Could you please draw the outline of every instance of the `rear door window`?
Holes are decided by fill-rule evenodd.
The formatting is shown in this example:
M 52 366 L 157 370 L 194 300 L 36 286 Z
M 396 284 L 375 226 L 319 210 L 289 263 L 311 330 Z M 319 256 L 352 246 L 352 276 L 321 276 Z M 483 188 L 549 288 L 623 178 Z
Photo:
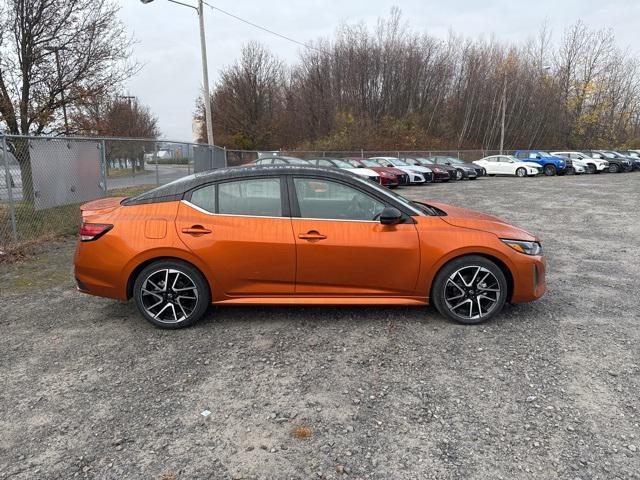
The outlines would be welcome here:
M 218 186 L 218 213 L 224 215 L 270 216 L 277 217 L 282 216 L 282 206 L 280 180 L 279 178 L 264 178 L 260 179 L 243 180 L 221 183 Z

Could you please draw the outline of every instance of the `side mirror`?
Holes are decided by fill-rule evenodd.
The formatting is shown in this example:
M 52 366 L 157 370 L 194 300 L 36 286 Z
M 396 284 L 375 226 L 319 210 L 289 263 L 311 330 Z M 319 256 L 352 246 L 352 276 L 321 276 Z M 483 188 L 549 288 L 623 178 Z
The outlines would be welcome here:
M 396 208 L 387 206 L 383 210 L 380 215 L 380 223 L 384 225 L 394 225 L 400 223 L 402 217 L 402 213 Z

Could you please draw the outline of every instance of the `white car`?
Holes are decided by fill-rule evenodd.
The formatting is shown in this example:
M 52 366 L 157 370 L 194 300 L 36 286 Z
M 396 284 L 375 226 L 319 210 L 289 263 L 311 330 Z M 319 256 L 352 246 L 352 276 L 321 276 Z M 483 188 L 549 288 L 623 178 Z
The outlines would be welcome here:
M 575 151 L 559 151 L 550 153 L 555 156 L 565 157 L 572 160 L 574 166 L 579 165 L 583 166 L 587 171 L 589 173 L 597 173 L 608 170 L 610 164 L 606 160 L 598 159 L 590 157 L 581 152 Z
M 306 160 L 313 164 L 321 167 L 338 168 L 345 170 L 358 175 L 364 176 L 377 183 L 380 183 L 380 174 L 368 168 L 356 168 L 351 164 L 345 160 L 332 158 L 314 158 Z
M 473 163 L 482 167 L 486 170 L 487 175 L 513 175 L 520 177 L 534 176 L 542 173 L 542 169 L 539 164 L 532 162 L 524 162 L 514 156 L 506 155 L 492 155 L 494 156 L 489 156 L 473 162 Z
M 427 167 L 410 165 L 404 161 L 396 157 L 372 157 L 368 160 L 372 160 L 384 167 L 390 167 L 399 169 L 405 172 L 409 175 L 409 184 L 422 184 L 426 182 L 428 177 L 431 181 L 433 178 L 433 171 Z

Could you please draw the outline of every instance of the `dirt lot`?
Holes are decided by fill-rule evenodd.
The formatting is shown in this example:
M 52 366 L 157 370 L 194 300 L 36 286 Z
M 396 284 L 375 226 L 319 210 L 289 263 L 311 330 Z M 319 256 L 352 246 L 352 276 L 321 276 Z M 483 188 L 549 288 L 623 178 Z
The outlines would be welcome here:
M 0 478 L 199 479 L 299 479 L 324 478 L 417 479 L 640 479 L 640 174 L 525 179 L 489 178 L 471 182 L 404 189 L 404 194 L 475 208 L 503 217 L 541 235 L 548 260 L 548 294 L 534 304 L 508 307 L 496 321 L 472 328 L 446 322 L 432 308 L 216 308 L 194 328 L 174 332 L 157 330 L 138 316 L 132 303 L 122 304 L 75 293 L 71 275 L 73 240 L 54 243 L 29 262 L 0 266 Z M 207 419 L 200 415 L 205 408 L 213 412 Z

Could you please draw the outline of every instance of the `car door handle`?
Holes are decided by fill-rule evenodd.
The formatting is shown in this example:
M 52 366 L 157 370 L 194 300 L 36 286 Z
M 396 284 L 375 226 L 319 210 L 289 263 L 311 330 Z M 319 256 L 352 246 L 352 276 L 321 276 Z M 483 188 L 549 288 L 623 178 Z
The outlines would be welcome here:
M 212 231 L 203 227 L 203 226 L 199 225 L 195 225 L 189 228 L 184 228 L 182 229 L 182 233 L 193 235 L 197 235 L 210 234 Z
M 323 240 L 327 238 L 326 235 L 323 235 L 318 232 L 314 230 L 313 230 L 306 233 L 299 234 L 297 238 L 308 240 Z

